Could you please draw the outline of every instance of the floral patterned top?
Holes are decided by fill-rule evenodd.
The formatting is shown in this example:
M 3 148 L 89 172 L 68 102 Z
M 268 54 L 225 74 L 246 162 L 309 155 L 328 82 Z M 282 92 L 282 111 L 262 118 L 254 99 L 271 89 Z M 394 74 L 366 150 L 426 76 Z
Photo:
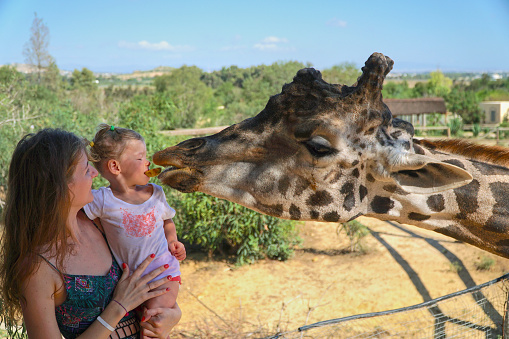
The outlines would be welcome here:
M 66 300 L 55 309 L 56 317 L 61 334 L 67 339 L 73 339 L 77 337 L 87 329 L 103 311 L 107 305 L 111 302 L 113 296 L 113 292 L 122 272 L 116 261 L 112 258 L 113 263 L 108 273 L 104 276 L 86 275 L 72 275 L 62 273 L 51 263 L 47 259 L 43 258 L 56 270 L 62 274 L 64 278 L 64 284 L 67 294 Z M 119 324 L 132 323 L 136 320 L 134 311 L 129 311 L 121 320 Z M 128 337 L 138 337 L 136 335 Z

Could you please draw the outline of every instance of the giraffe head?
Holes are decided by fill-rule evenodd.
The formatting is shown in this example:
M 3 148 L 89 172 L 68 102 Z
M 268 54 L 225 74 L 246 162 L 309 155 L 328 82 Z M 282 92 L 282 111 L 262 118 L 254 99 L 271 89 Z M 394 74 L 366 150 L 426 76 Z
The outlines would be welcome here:
M 409 193 L 426 194 L 461 186 L 471 181 L 472 176 L 461 168 L 426 157 L 412 141 L 413 127 L 410 123 L 394 118 L 383 101 L 381 92 L 384 79 L 392 68 L 393 60 L 375 52 L 366 62 L 362 74 L 354 86 L 329 84 L 322 79 L 320 72 L 310 68 L 300 70 L 291 83 L 284 85 L 281 93 L 270 98 L 264 110 L 254 117 L 245 120 L 211 136 L 190 139 L 155 154 L 153 160 L 155 164 L 169 167 L 158 176 L 162 182 L 183 192 L 199 191 L 232 201 L 269 215 L 296 220 L 346 221 L 368 212 L 372 205 L 368 204 L 370 189 L 381 183 L 390 184 Z

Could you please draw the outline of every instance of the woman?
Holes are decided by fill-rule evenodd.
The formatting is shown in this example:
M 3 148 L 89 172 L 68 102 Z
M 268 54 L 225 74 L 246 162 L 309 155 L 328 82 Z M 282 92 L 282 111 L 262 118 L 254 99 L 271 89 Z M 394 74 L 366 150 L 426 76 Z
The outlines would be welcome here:
M 5 308 L 13 319 L 23 316 L 29 338 L 61 338 L 61 333 L 66 338 L 112 338 L 137 338 L 141 329 L 133 310 L 146 300 L 168 292 L 151 290 L 165 283 L 165 278 L 149 283 L 148 282 L 166 269 L 162 266 L 141 279 L 141 274 L 151 261 L 151 256 L 129 277 L 129 269 L 124 263 L 123 272 L 113 258 L 102 232 L 83 212 L 82 208 L 94 199 L 91 192 L 92 180 L 98 173 L 88 162 L 84 141 L 73 134 L 62 130 L 47 129 L 25 136 L 18 144 L 13 154 L 9 170 L 7 194 L 4 216 L 5 231 L 2 240 L 3 261 L 0 270 Z M 143 336 L 165 338 L 180 318 L 181 311 L 177 306 L 173 309 L 149 310 L 142 319 Z

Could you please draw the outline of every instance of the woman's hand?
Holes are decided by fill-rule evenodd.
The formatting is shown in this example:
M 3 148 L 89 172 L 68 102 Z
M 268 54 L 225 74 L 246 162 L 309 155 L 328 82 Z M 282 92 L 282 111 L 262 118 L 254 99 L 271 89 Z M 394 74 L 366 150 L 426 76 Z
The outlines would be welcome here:
M 141 276 L 155 256 L 152 254 L 140 264 L 138 268 L 129 276 L 130 269 L 124 262 L 123 267 L 123 273 L 116 287 L 112 298 L 122 305 L 129 312 L 147 300 L 161 295 L 167 293 L 169 289 L 154 290 L 168 281 L 168 278 L 163 278 L 149 283 L 149 282 L 167 269 L 163 265 L 142 277 Z
M 175 325 L 180 321 L 182 313 L 177 303 L 171 308 L 158 308 L 150 309 L 144 308 L 142 315 L 142 321 L 140 324 L 142 328 L 142 334 L 141 338 L 144 339 L 155 338 L 166 339 Z

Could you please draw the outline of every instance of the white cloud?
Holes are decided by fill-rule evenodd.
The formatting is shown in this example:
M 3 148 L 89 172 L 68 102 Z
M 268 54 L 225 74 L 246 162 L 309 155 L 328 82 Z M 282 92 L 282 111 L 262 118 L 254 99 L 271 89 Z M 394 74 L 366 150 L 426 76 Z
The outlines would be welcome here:
M 265 38 L 261 41 L 253 46 L 254 49 L 257 49 L 263 51 L 271 51 L 284 50 L 288 50 L 288 48 L 280 45 L 288 43 L 288 41 L 286 38 L 281 38 L 273 36 L 270 36 Z
M 269 36 L 262 40 L 262 43 L 271 44 L 271 43 L 275 44 L 280 43 L 286 43 L 289 41 L 285 38 L 280 38 L 273 36 Z
M 247 46 L 243 45 L 233 45 L 231 46 L 225 46 L 220 48 L 221 51 L 234 51 L 243 50 L 247 49 Z
M 277 50 L 278 48 L 279 47 L 275 44 L 259 43 L 258 43 L 253 46 L 256 49 L 264 51 L 265 50 Z
M 120 41 L 117 46 L 121 48 L 140 50 L 159 51 L 168 51 L 175 52 L 190 51 L 194 49 L 189 46 L 174 46 L 165 41 L 163 41 L 156 43 L 151 43 L 145 40 L 137 42 Z
M 327 26 L 341 27 L 343 28 L 347 26 L 347 22 L 342 20 L 336 19 L 338 18 L 334 18 L 326 22 Z

